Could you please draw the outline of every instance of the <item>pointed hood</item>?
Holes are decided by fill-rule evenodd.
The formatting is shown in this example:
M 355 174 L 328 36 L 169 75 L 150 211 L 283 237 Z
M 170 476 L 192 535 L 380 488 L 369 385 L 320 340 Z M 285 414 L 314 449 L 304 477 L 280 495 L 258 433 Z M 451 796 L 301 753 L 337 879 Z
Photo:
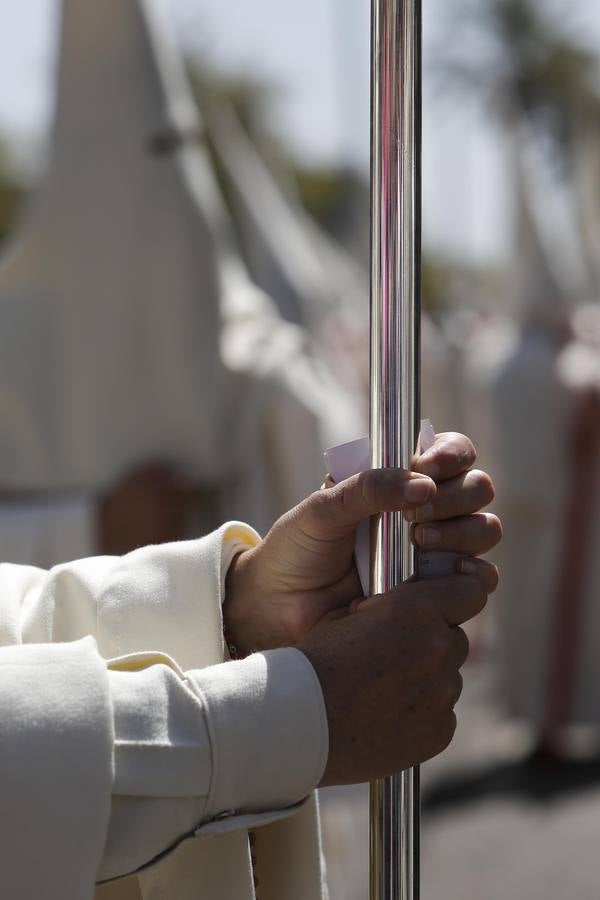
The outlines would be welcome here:
M 49 168 L 24 227 L 0 268 L 0 469 L 5 486 L 23 489 L 101 489 L 139 460 L 159 457 L 183 466 L 192 476 L 209 482 L 223 477 L 229 466 L 228 440 L 222 424 L 233 388 L 219 356 L 221 285 L 215 234 L 224 227 L 211 173 L 193 138 L 198 123 L 179 59 L 157 23 L 150 0 L 63 0 L 56 111 Z

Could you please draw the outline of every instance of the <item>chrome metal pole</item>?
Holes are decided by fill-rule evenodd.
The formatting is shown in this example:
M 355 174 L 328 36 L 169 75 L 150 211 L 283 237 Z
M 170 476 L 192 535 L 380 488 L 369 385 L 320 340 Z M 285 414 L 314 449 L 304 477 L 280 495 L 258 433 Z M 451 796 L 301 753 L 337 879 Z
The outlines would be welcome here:
M 416 444 L 419 416 L 421 137 L 421 0 L 372 0 L 372 177 L 371 396 L 371 433 L 374 467 L 410 467 Z M 419 773 L 416 768 L 371 785 L 370 900 L 419 900 Z M 409 528 L 399 514 L 383 514 L 376 524 L 373 535 L 371 593 L 383 593 L 413 575 L 415 563 Z

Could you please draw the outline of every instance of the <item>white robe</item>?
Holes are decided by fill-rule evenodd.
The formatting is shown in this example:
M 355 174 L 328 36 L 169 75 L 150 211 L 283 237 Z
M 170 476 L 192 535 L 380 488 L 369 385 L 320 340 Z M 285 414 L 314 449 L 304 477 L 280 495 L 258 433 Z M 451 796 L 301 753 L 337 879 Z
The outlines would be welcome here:
M 600 582 L 600 559 L 594 551 L 600 544 L 600 517 L 596 513 L 590 545 L 592 549 L 585 560 L 584 589 L 579 599 L 583 612 L 575 649 L 576 672 L 569 672 L 567 636 L 561 641 L 556 634 L 558 602 L 575 602 L 575 598 L 558 598 L 557 592 L 561 570 L 568 563 L 563 554 L 568 529 L 578 528 L 577 521 L 567 521 L 565 515 L 571 485 L 573 465 L 568 448 L 575 407 L 575 394 L 560 376 L 557 366 L 558 350 L 542 332 L 526 334 L 490 380 L 491 396 L 496 421 L 497 461 L 495 472 L 498 492 L 497 509 L 503 519 L 504 537 L 497 554 L 501 572 L 500 590 L 495 607 L 498 625 L 498 641 L 502 694 L 508 713 L 543 729 L 553 705 L 551 678 L 565 668 L 560 677 L 575 681 L 564 724 L 599 723 L 598 685 L 600 681 L 600 661 L 596 647 L 600 624 L 598 593 Z M 600 495 L 583 498 L 600 510 Z
M 257 540 L 249 528 L 233 522 L 202 540 L 140 549 L 122 558 L 95 558 L 60 566 L 49 572 L 25 566 L 0 565 L 0 700 L 4 734 L 0 750 L 3 817 L 0 863 L 3 894 L 13 900 L 84 900 L 92 897 L 94 881 L 136 874 L 103 884 L 96 893 L 103 900 L 251 900 L 254 896 L 247 835 L 249 826 L 255 832 L 261 900 L 301 900 L 323 897 L 318 824 L 314 799 L 305 799 L 321 777 L 327 757 L 327 726 L 323 701 L 316 675 L 305 656 L 292 648 L 254 655 L 241 662 L 222 664 L 224 656 L 220 602 L 226 570 L 234 553 Z
M 47 173 L 0 267 L 0 485 L 6 489 L 54 497 L 68 491 L 91 494 L 108 490 L 131 469 L 153 459 L 170 464 L 219 500 L 219 510 L 200 524 L 207 531 L 225 519 L 243 517 L 262 530 L 322 482 L 322 449 L 360 434 L 356 400 L 338 386 L 310 347 L 305 330 L 283 322 L 271 301 L 253 285 L 235 250 L 231 226 L 207 154 L 197 138 L 200 125 L 180 58 L 155 0 L 108 0 L 91 6 L 84 0 L 63 0 L 56 111 Z M 60 559 L 73 558 L 70 544 L 62 543 Z M 14 522 L 13 538 L 18 541 L 21 522 Z M 44 565 L 44 556 L 33 555 L 28 561 Z M 0 544 L 0 559 L 11 560 Z

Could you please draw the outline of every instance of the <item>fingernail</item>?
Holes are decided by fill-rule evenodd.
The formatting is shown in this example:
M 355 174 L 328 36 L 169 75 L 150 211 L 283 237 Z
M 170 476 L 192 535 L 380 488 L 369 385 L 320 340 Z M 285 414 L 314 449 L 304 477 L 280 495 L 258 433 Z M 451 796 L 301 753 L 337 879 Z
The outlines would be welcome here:
M 407 521 L 411 523 L 415 522 L 417 518 L 417 513 L 416 509 L 408 509 L 404 511 L 404 516 Z
M 433 492 L 433 486 L 430 480 L 425 478 L 413 478 L 405 485 L 405 498 L 410 504 L 420 505 L 426 502 Z
M 460 559 L 457 563 L 457 567 L 459 572 L 463 574 L 472 575 L 478 575 L 478 569 L 477 565 L 473 560 L 467 559 Z
M 442 538 L 442 532 L 437 528 L 430 526 L 418 526 L 415 532 L 415 537 L 417 541 L 421 546 L 428 547 L 434 546 L 440 542 Z

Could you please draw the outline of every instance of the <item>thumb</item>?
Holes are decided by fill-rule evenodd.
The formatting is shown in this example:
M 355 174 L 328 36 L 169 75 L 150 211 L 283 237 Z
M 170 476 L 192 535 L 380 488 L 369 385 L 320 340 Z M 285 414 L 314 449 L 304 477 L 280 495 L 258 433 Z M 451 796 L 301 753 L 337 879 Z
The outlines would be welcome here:
M 387 468 L 369 470 L 354 476 L 336 485 L 315 493 L 305 502 L 303 511 L 312 530 L 318 532 L 319 536 L 336 537 L 345 531 L 354 529 L 362 520 L 383 512 L 403 511 L 420 506 L 432 500 L 437 489 L 434 481 L 426 476 L 400 469 Z

